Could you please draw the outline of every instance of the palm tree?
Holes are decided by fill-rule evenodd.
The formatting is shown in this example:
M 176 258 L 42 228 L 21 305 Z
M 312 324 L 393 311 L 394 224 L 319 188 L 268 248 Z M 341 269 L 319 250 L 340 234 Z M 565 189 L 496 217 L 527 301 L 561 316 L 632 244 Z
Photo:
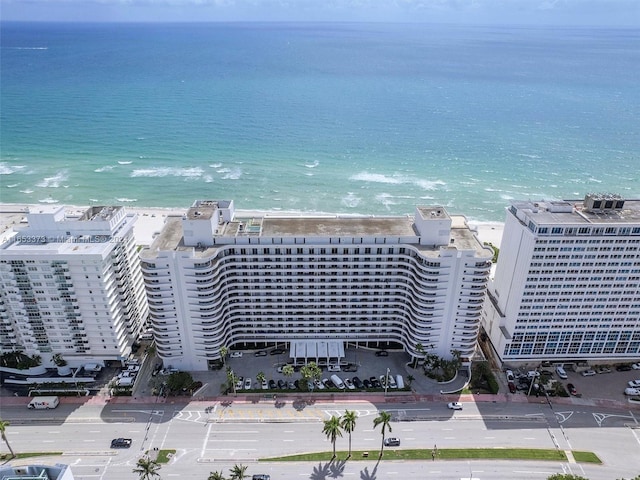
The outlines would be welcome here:
M 293 366 L 288 364 L 283 367 L 282 372 L 286 377 L 292 377 L 295 371 Z
M 424 351 L 424 347 L 421 343 L 417 342 L 415 346 L 415 349 L 421 357 L 424 357 L 425 349 Z M 414 364 L 413 368 L 416 368 L 419 357 L 417 356 L 415 357 L 414 358 Z
M 340 420 L 337 416 L 333 416 L 328 420 L 324 421 L 323 432 L 332 443 L 333 447 L 333 455 L 332 459 L 336 459 L 336 441 L 338 437 L 342 437 L 341 425 L 340 424 Z
M 356 412 L 352 411 L 345 410 L 345 412 L 341 418 L 341 426 L 343 430 L 349 434 L 349 449 L 348 458 L 352 457 L 351 456 L 351 443 L 352 435 L 351 435 L 355 428 L 357 417 Z
M 230 469 L 231 475 L 230 480 L 241 480 L 248 477 L 249 476 L 245 474 L 248 467 L 241 464 L 239 465 L 235 465 Z
M 415 379 L 416 378 L 412 375 L 410 374 L 407 376 L 408 386 L 411 387 L 412 383 Z
M 226 346 L 222 346 L 219 350 L 219 353 L 222 359 L 223 365 L 227 364 L 226 363 L 226 357 L 228 353 L 228 349 Z
M 160 470 L 161 466 L 157 461 L 153 460 L 146 456 L 145 456 L 137 460 L 137 466 L 131 471 L 138 474 L 140 480 L 150 480 L 154 478 L 160 478 L 160 474 L 157 472 Z
M 216 472 L 210 472 L 210 473 L 207 480 L 225 480 L 225 478 L 222 473 L 223 472 L 214 471 Z
M 391 434 L 392 430 L 390 423 L 391 419 L 391 414 L 385 411 L 380 411 L 378 416 L 372 421 L 375 429 L 378 425 L 382 425 L 382 440 L 380 453 L 380 457 L 382 457 L 384 446 L 385 433 L 387 428 Z
M 7 421 L 3 421 L 5 420 L 0 419 L 0 434 L 3 441 L 4 441 L 8 448 L 11 454 L 12 458 L 15 458 L 15 454 L 10 445 L 6 436 L 6 428 L 11 424 Z
M 261 384 L 265 381 L 266 377 L 264 372 L 260 371 L 256 376 L 256 379 L 259 384 Z

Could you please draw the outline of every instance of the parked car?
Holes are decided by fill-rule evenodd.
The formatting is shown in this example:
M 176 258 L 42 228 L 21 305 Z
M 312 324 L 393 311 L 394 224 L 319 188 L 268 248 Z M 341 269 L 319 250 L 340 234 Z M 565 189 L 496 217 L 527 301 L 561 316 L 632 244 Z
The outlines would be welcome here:
M 597 373 L 600 374 L 611 373 L 611 369 L 609 367 L 603 366 L 599 366 L 601 367 L 596 368 Z
M 378 389 L 382 388 L 382 386 L 379 380 L 374 376 L 372 378 L 371 376 L 369 380 L 371 383 L 373 388 L 377 388 Z
M 346 366 L 342 367 L 342 371 L 347 372 L 357 372 L 358 369 L 357 365 L 353 364 L 347 364 Z
M 381 351 L 376 351 L 375 355 L 379 357 L 386 357 L 388 356 L 388 352 L 385 350 L 379 350 Z
M 628 371 L 632 370 L 632 366 L 629 364 L 619 364 L 615 366 L 617 372 L 618 371 Z
M 595 376 L 597 371 L 590 369 L 582 372 L 581 375 L 585 377 L 590 376 Z
M 295 390 L 297 388 L 294 382 L 293 381 L 289 381 L 288 384 L 288 389 L 293 390 Z
M 387 377 L 388 377 L 388 388 L 395 389 L 398 387 L 395 379 L 392 374 L 387 375 L 381 375 L 380 378 L 380 384 L 382 385 L 383 389 L 387 381 Z
M 396 437 L 389 437 L 384 440 L 384 445 L 387 446 L 400 446 L 400 439 Z
M 262 380 L 261 386 L 263 390 L 267 390 L 269 388 L 267 380 L 265 379 L 266 380 Z
M 285 353 L 285 349 L 279 348 L 275 348 L 277 349 L 274 349 L 269 352 L 271 356 L 272 355 L 278 355 L 283 354 Z
M 507 379 L 507 381 L 514 381 L 515 378 L 512 370 L 506 370 L 505 374 Z
M 626 388 L 624 391 L 625 396 L 626 395 L 633 396 L 640 396 L 640 389 L 636 388 Z
M 364 386 L 363 382 L 356 376 L 352 378 L 352 382 L 356 389 L 362 389 Z
M 447 405 L 449 409 L 454 410 L 462 410 L 463 408 L 463 407 L 462 403 L 458 402 L 451 402 Z
M 635 363 L 631 365 L 632 369 L 636 370 L 640 370 L 640 362 L 636 363 Z
M 243 355 L 243 353 L 238 351 L 233 351 L 235 352 L 231 352 L 230 357 L 233 358 L 241 358 Z
M 250 378 L 246 378 L 244 381 L 244 389 L 247 390 L 251 389 L 252 387 L 252 379 Z
M 244 378 L 239 376 L 235 386 L 236 390 L 239 390 L 243 388 L 244 382 Z
M 267 356 L 267 352 L 263 350 L 261 350 L 254 353 L 255 358 L 256 357 L 260 357 Z
M 322 382 L 320 380 L 316 379 L 315 381 L 314 379 L 314 384 L 315 388 L 316 388 L 320 390 L 324 390 L 326 388 Z
M 540 376 L 540 372 L 533 370 L 528 372 L 527 375 L 528 378 L 536 378 Z
M 568 377 L 566 372 L 562 366 L 558 366 L 557 368 L 556 366 L 556 373 L 560 379 L 567 379 Z
M 272 378 L 268 383 L 270 389 L 275 389 L 277 388 L 277 384 Z
M 328 365 L 328 366 L 327 370 L 330 372 L 340 372 L 341 370 L 340 366 L 338 365 Z
M 352 390 L 355 389 L 355 385 L 353 383 L 350 379 L 346 378 L 344 381 L 344 383 L 348 389 Z
M 335 387 L 334 386 L 327 378 L 323 378 L 322 380 L 322 384 L 324 385 L 326 389 L 330 389 Z
M 516 393 L 517 389 L 516 390 L 516 386 L 514 382 L 510 381 L 509 383 L 508 381 L 508 387 L 511 394 Z
M 638 380 L 632 380 L 628 382 L 628 386 L 632 388 L 640 388 L 640 379 L 636 379 Z
M 362 382 L 365 389 L 369 389 L 374 387 L 372 385 L 370 381 L 371 380 L 366 379 L 365 378 Z
M 277 383 L 278 384 L 278 388 L 282 390 L 287 389 L 287 384 L 284 380 L 280 379 Z
M 575 396 L 578 394 L 577 390 L 573 384 L 572 383 L 568 383 L 567 386 L 567 390 L 568 390 L 570 394 Z
M 270 475 L 266 474 L 257 474 L 252 476 L 252 480 L 271 480 L 271 479 Z
M 116 438 L 111 441 L 111 448 L 130 448 L 130 447 L 132 443 L 132 439 L 128 438 Z

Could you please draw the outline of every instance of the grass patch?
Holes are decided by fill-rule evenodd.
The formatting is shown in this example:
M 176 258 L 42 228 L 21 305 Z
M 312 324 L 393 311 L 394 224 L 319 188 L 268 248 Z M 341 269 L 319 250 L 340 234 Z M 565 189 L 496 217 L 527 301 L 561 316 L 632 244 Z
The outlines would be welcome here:
M 158 454 L 157 459 L 156 461 L 161 464 L 165 464 L 168 463 L 171 458 L 175 455 L 176 451 L 175 449 L 166 449 L 162 450 L 159 450 Z
M 59 456 L 63 455 L 63 452 L 28 452 L 24 453 L 17 453 L 15 457 L 11 458 L 11 454 L 7 453 L 0 454 L 0 460 L 4 461 L 6 460 L 30 458 L 34 457 L 47 456 Z
M 589 463 L 602 464 L 602 462 L 596 454 L 592 452 L 578 451 L 572 451 L 574 458 L 577 462 L 585 463 Z
M 565 452 L 552 449 L 482 448 L 472 449 L 438 449 L 437 460 L 479 459 L 533 460 L 551 461 L 567 461 Z M 383 460 L 432 460 L 432 449 L 384 449 Z M 333 452 L 318 452 L 280 457 L 261 458 L 260 461 L 331 461 Z M 352 452 L 351 460 L 378 460 L 379 450 L 365 451 L 360 450 Z M 580 454 L 575 459 L 580 462 L 599 463 L 598 457 L 590 452 L 575 452 Z M 337 460 L 347 460 L 348 451 L 336 451 Z

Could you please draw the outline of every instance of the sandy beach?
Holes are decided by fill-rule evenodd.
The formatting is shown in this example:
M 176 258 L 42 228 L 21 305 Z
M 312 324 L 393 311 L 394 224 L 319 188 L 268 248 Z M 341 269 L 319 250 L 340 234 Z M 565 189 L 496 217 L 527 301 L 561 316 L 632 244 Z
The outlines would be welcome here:
M 134 227 L 134 233 L 137 243 L 144 246 L 150 245 L 156 235 L 161 231 L 167 217 L 174 216 L 180 217 L 186 212 L 187 208 L 162 208 L 129 206 L 125 205 L 126 212 L 138 214 L 138 219 Z M 0 240 L 6 235 L 10 234 L 14 226 L 27 225 L 24 223 L 26 210 L 37 211 L 41 205 L 34 204 L 30 205 L 22 204 L 0 204 Z M 469 221 L 469 227 L 476 232 L 480 241 L 487 242 L 499 247 L 501 242 L 504 224 L 496 222 L 475 222 Z M 236 210 L 237 216 L 256 216 L 260 214 L 270 213 L 287 214 L 286 212 L 261 212 Z M 65 211 L 72 215 L 82 211 L 88 207 L 65 205 Z M 296 216 L 301 213 L 291 213 Z

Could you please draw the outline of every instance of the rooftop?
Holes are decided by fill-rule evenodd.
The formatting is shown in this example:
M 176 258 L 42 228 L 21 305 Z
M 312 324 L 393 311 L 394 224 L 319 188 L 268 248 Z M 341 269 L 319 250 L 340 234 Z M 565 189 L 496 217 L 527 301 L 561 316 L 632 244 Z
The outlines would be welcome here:
M 568 200 L 556 201 L 543 200 L 539 201 L 515 201 L 511 203 L 517 210 L 526 211 L 527 217 L 539 225 L 546 224 L 596 225 L 601 224 L 633 224 L 640 223 L 640 200 L 624 200 L 622 208 L 600 209 L 589 208 L 584 200 Z

